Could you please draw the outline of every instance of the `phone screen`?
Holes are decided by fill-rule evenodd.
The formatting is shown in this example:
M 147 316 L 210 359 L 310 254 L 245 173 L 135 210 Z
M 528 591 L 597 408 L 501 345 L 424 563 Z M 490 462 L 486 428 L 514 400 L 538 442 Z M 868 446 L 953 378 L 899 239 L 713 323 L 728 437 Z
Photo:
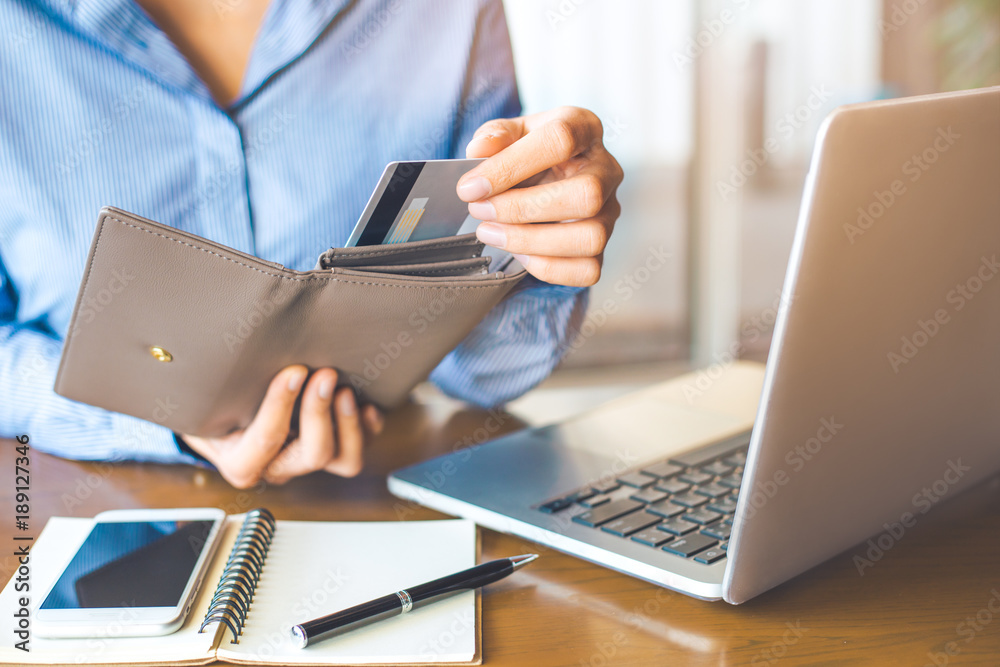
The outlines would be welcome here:
M 97 522 L 90 533 L 42 604 L 40 609 L 63 609 L 144 607 L 173 607 L 178 604 L 210 535 L 214 522 L 209 520 L 191 521 L 121 522 Z

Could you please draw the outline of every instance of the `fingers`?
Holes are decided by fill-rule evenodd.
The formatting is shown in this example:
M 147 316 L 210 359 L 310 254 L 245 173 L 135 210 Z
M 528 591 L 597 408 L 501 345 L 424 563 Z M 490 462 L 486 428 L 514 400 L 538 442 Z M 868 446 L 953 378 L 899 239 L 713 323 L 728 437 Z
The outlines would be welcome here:
M 295 477 L 321 470 L 348 477 L 357 475 L 363 467 L 363 449 L 367 434 L 376 435 L 382 431 L 384 421 L 378 409 L 368 404 L 360 411 L 351 388 L 336 389 L 337 372 L 330 368 L 318 370 L 302 389 L 309 370 L 302 365 L 286 367 L 275 376 L 254 419 L 246 429 L 220 438 L 202 438 L 184 435 L 184 440 L 197 452 L 213 463 L 228 482 L 238 488 L 250 488 L 263 477 L 270 483 L 281 484 Z M 294 407 L 300 391 L 302 395 L 298 437 L 286 446 Z
M 483 124 L 466 151 L 470 157 L 490 157 L 460 179 L 458 195 L 469 204 L 470 215 L 483 221 L 477 229 L 477 236 L 484 243 L 516 254 L 529 273 L 547 282 L 575 286 L 590 286 L 600 278 L 603 254 L 621 210 L 615 193 L 623 178 L 621 167 L 601 143 L 603 130 L 599 119 L 592 112 L 572 107 L 566 107 L 517 119 L 502 119 Z
M 365 441 L 365 431 L 376 433 L 382 430 L 382 417 L 378 410 L 369 404 L 360 415 L 353 392 L 348 386 L 336 391 L 337 373 L 331 369 L 322 369 L 315 374 L 303 392 L 299 437 L 283 449 L 266 468 L 265 477 L 269 483 L 282 484 L 295 477 L 322 470 L 346 477 L 356 476 L 363 467 L 363 449 Z
M 621 180 L 621 169 L 610 155 L 602 150 L 603 156 L 588 162 L 574 174 L 565 178 L 537 185 L 512 189 L 494 196 L 489 199 L 470 203 L 468 207 L 470 214 L 479 220 L 507 223 L 524 223 L 558 221 L 596 217 L 614 195 Z
M 381 411 L 373 405 L 369 404 L 363 407 L 362 412 L 362 419 L 366 430 L 369 435 L 374 436 L 380 435 L 384 428 L 384 418 Z
M 336 392 L 334 399 L 338 448 L 337 456 L 326 464 L 324 469 L 328 472 L 345 477 L 353 477 L 361 472 L 363 465 L 363 449 L 365 440 L 358 408 L 353 391 L 350 387 L 344 387 Z
M 457 192 L 462 201 L 472 202 L 482 200 L 504 191 L 541 172 L 567 161 L 587 150 L 601 139 L 603 130 L 599 119 L 590 111 L 573 107 L 565 107 L 520 118 L 491 121 L 479 129 L 467 152 L 471 156 L 493 155 L 489 159 L 474 168 L 459 181 Z M 486 152 L 501 147 L 498 152 L 491 154 Z
M 489 157 L 504 149 L 522 136 L 524 132 L 522 118 L 498 119 L 489 121 L 478 128 L 467 147 L 466 154 L 468 158 L 480 158 Z
M 235 445 L 226 452 L 225 461 L 217 463 L 220 473 L 236 488 L 247 488 L 256 484 L 265 469 L 284 444 L 288 435 L 293 409 L 300 390 L 308 372 L 305 366 L 295 365 L 283 369 L 272 379 L 264 399 L 253 421 L 239 437 Z
M 477 235 L 480 241 L 515 254 L 526 254 L 559 257 L 594 257 L 603 253 L 614 229 L 615 222 L 620 212 L 620 206 L 616 198 L 611 198 L 595 217 L 565 222 L 526 224 L 507 224 L 491 222 L 481 223 L 477 229 Z
M 203 457 L 221 471 L 224 463 L 224 457 L 221 451 L 225 446 L 227 442 L 235 442 L 240 436 L 240 434 L 236 434 L 222 438 L 204 438 L 187 434 L 178 434 L 181 438 L 190 448 Z M 225 475 L 223 476 L 232 483 Z
M 302 394 L 299 422 L 299 436 L 278 453 L 267 467 L 264 476 L 268 482 L 280 484 L 294 477 L 307 474 L 322 469 L 333 459 L 335 448 L 335 439 L 333 423 L 331 415 L 331 406 L 337 379 L 337 372 L 328 368 L 317 371 L 308 382 Z
M 572 258 L 531 255 L 514 255 L 527 271 L 542 281 L 560 285 L 584 287 L 593 285 L 600 279 L 603 260 L 603 255 L 594 257 L 576 257 Z

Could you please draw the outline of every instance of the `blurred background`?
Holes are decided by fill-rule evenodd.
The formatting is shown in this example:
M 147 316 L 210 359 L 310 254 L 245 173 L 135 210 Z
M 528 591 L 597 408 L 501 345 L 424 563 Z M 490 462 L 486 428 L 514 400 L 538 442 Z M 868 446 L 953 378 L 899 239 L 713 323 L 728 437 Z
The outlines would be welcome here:
M 727 363 L 728 356 L 765 359 L 813 142 L 820 122 L 833 107 L 847 103 L 1000 84 L 1000 0 L 628 0 L 504 0 L 526 114 L 566 103 L 591 108 L 604 120 L 606 144 L 625 168 L 626 178 L 618 193 L 624 209 L 605 257 L 604 277 L 593 290 L 589 320 L 561 372 L 618 365 L 643 368 L 656 363 Z M 667 261 L 652 261 L 666 253 Z

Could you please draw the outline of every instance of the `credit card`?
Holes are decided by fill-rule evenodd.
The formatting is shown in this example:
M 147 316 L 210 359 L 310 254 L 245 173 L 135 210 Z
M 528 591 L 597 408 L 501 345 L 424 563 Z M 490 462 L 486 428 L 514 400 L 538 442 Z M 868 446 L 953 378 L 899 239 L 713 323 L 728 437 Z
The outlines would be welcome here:
M 456 193 L 456 186 L 461 177 L 484 159 L 445 159 L 441 160 L 390 162 L 386 167 L 347 243 L 346 247 L 400 243 L 453 236 L 461 231 L 474 231 L 478 221 L 468 214 L 468 204 L 459 199 Z

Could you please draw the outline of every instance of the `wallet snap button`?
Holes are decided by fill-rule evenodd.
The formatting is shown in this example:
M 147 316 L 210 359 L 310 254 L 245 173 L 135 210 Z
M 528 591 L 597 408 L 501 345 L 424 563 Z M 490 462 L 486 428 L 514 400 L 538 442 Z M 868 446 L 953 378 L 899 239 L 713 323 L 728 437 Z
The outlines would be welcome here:
M 159 361 L 162 362 L 171 362 L 173 358 L 172 354 L 166 350 L 158 346 L 151 346 L 149 349 L 151 355 Z

